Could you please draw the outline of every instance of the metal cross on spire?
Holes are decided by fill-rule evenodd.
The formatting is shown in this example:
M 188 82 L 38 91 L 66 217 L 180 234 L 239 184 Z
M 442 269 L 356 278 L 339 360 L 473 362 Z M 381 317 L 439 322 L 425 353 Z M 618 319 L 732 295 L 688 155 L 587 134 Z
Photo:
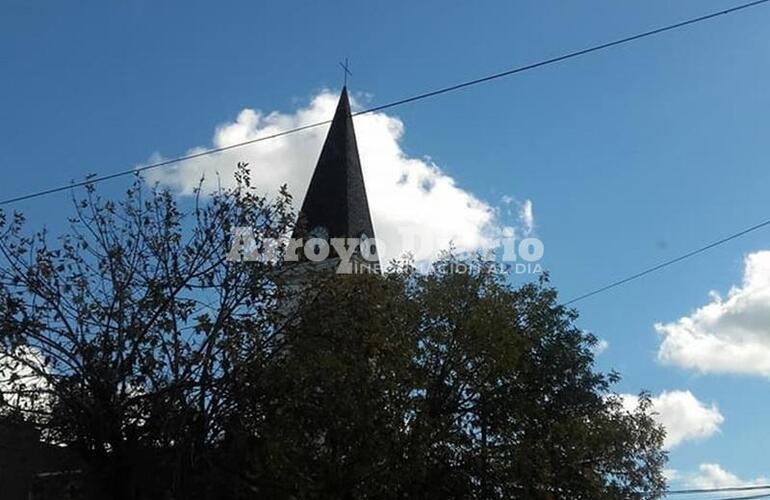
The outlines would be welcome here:
M 343 68 L 344 72 L 344 85 L 346 88 L 347 84 L 348 76 L 352 76 L 352 72 L 350 72 L 348 59 L 346 56 L 344 63 L 342 62 L 339 63 L 342 68 Z

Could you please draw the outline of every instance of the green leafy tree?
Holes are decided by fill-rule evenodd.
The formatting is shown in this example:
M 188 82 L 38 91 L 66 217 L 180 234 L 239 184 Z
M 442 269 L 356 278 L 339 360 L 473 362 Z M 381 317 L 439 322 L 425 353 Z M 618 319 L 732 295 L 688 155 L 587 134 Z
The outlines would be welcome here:
M 298 316 L 285 331 L 285 351 L 268 373 L 257 413 L 244 435 L 251 437 L 245 489 L 277 498 L 542 498 L 546 499 L 659 498 L 665 485 L 661 472 L 667 456 L 661 449 L 664 434 L 651 417 L 648 397 L 634 413 L 625 412 L 618 396 L 610 392 L 617 375 L 597 373 L 593 368 L 593 349 L 597 339 L 574 326 L 575 312 L 558 304 L 556 292 L 544 281 L 515 288 L 480 262 L 478 267 L 448 255 L 427 276 L 403 266 L 386 276 L 333 276 L 308 284 Z M 456 273 L 460 266 L 473 272 Z

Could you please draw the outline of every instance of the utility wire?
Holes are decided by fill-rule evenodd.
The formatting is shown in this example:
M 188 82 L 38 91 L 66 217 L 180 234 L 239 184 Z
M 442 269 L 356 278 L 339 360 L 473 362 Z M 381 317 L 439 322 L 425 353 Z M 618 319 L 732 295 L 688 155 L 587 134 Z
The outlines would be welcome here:
M 770 0 L 758 0 L 728 9 L 694 18 L 681 22 L 601 44 L 524 66 L 501 72 L 491 75 L 440 89 L 397 101 L 360 112 L 359 114 L 377 111 L 450 92 L 493 80 L 549 65 L 584 55 L 666 32 L 715 18 L 724 15 L 730 14 L 766 3 Z
M 604 43 L 527 65 L 431 91 L 353 113 L 353 116 L 364 115 L 447 93 L 538 68 L 631 42 L 688 26 L 764 4 L 770 0 L 757 0 L 730 8 L 612 41 Z M 94 175 L 83 181 L 76 182 L 7 199 L 0 201 L 1 206 L 35 198 L 124 176 L 130 175 L 221 152 L 319 127 L 328 124 L 332 120 L 325 120 L 223 147 L 210 149 L 200 152 L 110 174 L 100 176 Z
M 770 489 L 770 484 L 766 485 L 738 486 L 730 487 L 712 488 L 690 489 L 670 490 L 665 493 L 668 495 L 677 495 L 698 494 L 709 493 L 732 492 L 753 491 Z
M 583 294 L 569 300 L 563 304 L 568 305 L 585 299 L 635 280 L 663 269 L 677 263 L 733 240 L 763 228 L 770 226 L 770 218 L 760 223 L 725 237 L 677 257 L 666 261 L 627 277 L 618 280 L 589 292 Z
M 757 499 L 770 498 L 770 493 L 766 493 L 762 494 L 745 496 L 731 497 L 713 498 L 709 500 L 750 500 Z
M 131 175 L 181 162 L 198 158 L 217 153 L 234 149 L 248 145 L 277 138 L 331 123 L 331 119 L 326 121 L 318 122 L 260 137 L 243 142 L 222 147 L 205 150 L 200 152 L 155 163 L 136 168 L 125 170 L 102 176 L 89 176 L 86 180 L 75 182 L 69 184 L 0 201 L 0 206 L 6 205 L 51 194 L 108 180 L 124 176 Z

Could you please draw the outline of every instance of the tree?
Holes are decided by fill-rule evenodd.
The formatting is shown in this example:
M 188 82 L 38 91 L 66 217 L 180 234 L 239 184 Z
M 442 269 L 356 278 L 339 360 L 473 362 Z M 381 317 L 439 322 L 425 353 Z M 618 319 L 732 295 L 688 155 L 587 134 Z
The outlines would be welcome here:
M 630 414 L 611 390 L 618 377 L 593 370 L 594 337 L 575 327 L 576 312 L 561 305 L 547 280 L 515 287 L 482 263 L 446 254 L 429 274 L 420 274 L 407 262 L 395 263 L 386 275 L 307 274 L 299 288 L 287 280 L 298 268 L 269 261 L 239 262 L 227 259 L 236 226 L 251 227 L 259 242 L 288 235 L 293 217 L 286 193 L 272 201 L 255 194 L 243 164 L 236 188 L 196 198 L 185 211 L 167 191 L 147 188 L 138 179 L 120 204 L 101 199 L 92 187 L 77 204 L 68 232 L 53 243 L 45 231 L 26 237 L 23 216 L 0 217 L 0 413 L 38 425 L 46 439 L 72 448 L 92 467 L 103 497 L 130 500 L 165 498 L 391 499 L 500 498 L 660 498 L 663 487 L 663 430 L 653 422 L 648 397 Z
M 79 452 L 92 467 L 104 498 L 126 499 L 153 498 L 166 493 L 182 499 L 191 492 L 205 491 L 215 443 L 219 442 L 232 402 L 222 399 L 220 390 L 240 364 L 240 357 L 270 350 L 269 306 L 278 299 L 279 290 L 270 284 L 271 265 L 268 261 L 246 266 L 226 260 L 234 226 L 250 226 L 263 238 L 281 238 L 293 217 L 285 191 L 275 202 L 255 195 L 245 165 L 240 165 L 237 189 L 218 192 L 207 198 L 198 193 L 187 212 L 182 211 L 168 190 L 148 189 L 138 177 L 121 203 L 102 199 L 90 185 L 83 199 L 73 200 L 75 213 L 65 234 L 53 242 L 46 230 L 26 236 L 22 214 L 0 215 L 0 345 L 3 355 L 3 413 L 32 420 L 50 441 L 65 444 Z
M 635 413 L 625 412 L 618 396 L 609 392 L 618 375 L 593 371 L 593 349 L 597 339 L 574 326 L 575 312 L 559 304 L 547 280 L 514 288 L 482 263 L 467 263 L 449 254 L 424 276 L 405 265 L 386 276 L 338 276 L 319 280 L 306 292 L 299 317 L 286 331 L 286 349 L 268 377 L 270 397 L 253 404 L 261 418 L 252 420 L 244 435 L 250 436 L 248 490 L 275 498 L 510 498 L 543 499 L 659 498 L 665 485 L 661 474 L 666 455 L 661 449 L 664 433 L 651 419 L 649 398 L 644 398 Z

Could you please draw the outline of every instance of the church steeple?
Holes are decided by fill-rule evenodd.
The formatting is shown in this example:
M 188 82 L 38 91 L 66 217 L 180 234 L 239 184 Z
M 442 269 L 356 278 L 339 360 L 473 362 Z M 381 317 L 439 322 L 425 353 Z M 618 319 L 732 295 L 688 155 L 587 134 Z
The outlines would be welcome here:
M 302 205 L 294 234 L 295 238 L 321 237 L 325 239 L 334 238 L 374 238 L 374 233 L 360 161 L 347 90 L 344 86 L 331 125 Z

